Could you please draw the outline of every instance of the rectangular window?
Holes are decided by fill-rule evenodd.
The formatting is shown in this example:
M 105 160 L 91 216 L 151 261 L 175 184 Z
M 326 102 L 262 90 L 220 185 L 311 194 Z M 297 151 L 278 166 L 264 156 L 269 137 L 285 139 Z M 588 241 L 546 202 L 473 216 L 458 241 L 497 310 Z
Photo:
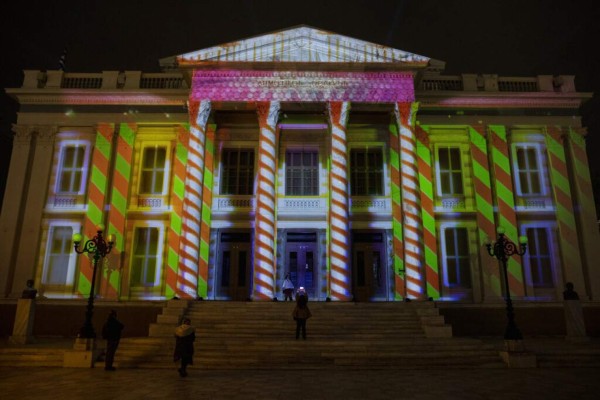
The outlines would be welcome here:
M 459 147 L 440 147 L 437 152 L 438 158 L 438 189 L 440 195 L 461 195 L 464 193 L 463 188 L 462 169 L 461 152 Z
M 286 166 L 286 195 L 291 196 L 313 196 L 318 195 L 319 181 L 318 151 L 287 151 L 285 160 Z
M 460 227 L 454 228 L 446 228 L 444 231 L 444 243 L 445 255 L 444 253 L 445 263 L 446 282 L 449 287 L 471 288 L 470 269 L 470 262 L 468 236 L 467 228 Z
M 155 227 L 143 227 L 141 228 L 136 228 L 134 232 L 134 244 L 132 260 L 130 282 L 132 287 L 152 287 L 158 284 L 158 279 L 157 274 L 160 270 L 159 251 L 159 228 Z
M 165 190 L 165 181 L 167 158 L 167 151 L 166 147 L 160 146 L 154 147 L 146 147 L 143 149 L 140 179 L 140 194 L 163 194 Z
M 373 149 L 351 149 L 350 156 L 351 195 L 356 196 L 379 196 L 383 195 L 383 157 L 381 148 L 375 148 Z
M 73 278 L 74 265 L 72 241 L 73 230 L 73 226 L 51 226 L 49 230 L 47 252 L 45 270 L 43 278 L 43 283 L 47 285 L 57 285 L 62 286 L 72 284 Z
M 221 194 L 226 195 L 253 195 L 254 173 L 254 150 L 250 149 L 224 149 L 222 153 L 222 167 Z
M 76 194 L 81 192 L 84 173 L 84 169 L 86 152 L 86 147 L 78 145 L 69 145 L 62 147 L 60 159 L 61 159 L 58 173 L 57 192 L 63 194 Z
M 516 155 L 517 161 L 519 193 L 522 195 L 538 195 L 542 194 L 541 175 L 537 148 L 520 146 L 516 148 Z
M 544 228 L 528 228 L 526 232 L 528 240 L 528 245 L 527 249 L 531 275 L 532 285 L 539 288 L 554 288 L 551 258 L 551 252 L 548 240 L 548 230 Z

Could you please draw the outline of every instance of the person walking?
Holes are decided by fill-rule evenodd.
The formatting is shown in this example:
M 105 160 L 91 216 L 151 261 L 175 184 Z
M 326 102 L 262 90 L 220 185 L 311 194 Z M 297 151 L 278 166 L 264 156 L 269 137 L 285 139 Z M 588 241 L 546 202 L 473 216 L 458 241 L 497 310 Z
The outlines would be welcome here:
M 195 338 L 195 328 L 191 325 L 191 321 L 189 318 L 185 318 L 182 324 L 175 329 L 175 335 L 176 341 L 174 353 L 174 362 L 180 361 L 180 367 L 178 370 L 180 376 L 183 377 L 187 376 L 187 365 L 193 365 L 194 344 Z
M 296 338 L 298 341 L 301 331 L 303 340 L 306 340 L 306 321 L 313 315 L 307 305 L 308 299 L 307 295 L 302 294 L 297 297 L 296 305 L 292 314 L 293 318 L 296 322 Z
M 102 330 L 102 336 L 106 341 L 105 366 L 105 371 L 115 371 L 116 369 L 113 365 L 115 354 L 119 344 L 122 330 L 124 329 L 124 325 L 117 319 L 117 314 L 115 310 L 111 310 L 105 323 Z
M 284 301 L 287 301 L 289 298 L 289 301 L 293 301 L 293 297 L 292 297 L 294 289 L 294 285 L 290 277 L 290 273 L 286 273 L 282 288 L 283 290 L 284 297 Z

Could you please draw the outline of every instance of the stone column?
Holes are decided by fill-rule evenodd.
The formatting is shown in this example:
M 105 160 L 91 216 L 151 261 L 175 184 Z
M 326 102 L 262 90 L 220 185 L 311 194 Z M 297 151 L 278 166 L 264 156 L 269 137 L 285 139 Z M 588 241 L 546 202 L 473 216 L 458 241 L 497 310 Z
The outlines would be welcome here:
M 594 199 L 592 188 L 584 134 L 583 130 L 570 129 L 567 137 L 568 167 L 573 178 L 571 192 L 573 196 L 575 206 L 574 211 L 580 235 L 579 242 L 582 253 L 583 268 L 588 296 L 593 300 L 600 300 L 600 268 L 597 268 L 600 257 L 600 235 L 596 218 Z
M 419 185 L 419 179 L 417 165 L 416 140 L 414 126 L 418 103 L 395 103 L 395 112 L 400 135 L 400 161 L 404 240 L 406 280 L 407 298 L 422 299 L 425 295 L 424 283 L 425 284 L 423 265 L 423 239 Z
M 190 102 L 189 112 L 190 116 L 190 134 L 188 144 L 188 153 L 185 180 L 185 196 L 183 200 L 182 229 L 180 241 L 180 246 L 177 291 L 178 296 L 184 298 L 196 298 L 198 294 L 198 279 L 200 256 L 200 240 L 202 197 L 202 189 L 204 173 L 204 156 L 206 136 L 206 128 L 211 109 L 211 103 L 207 99 L 200 102 Z
M 566 139 L 560 126 L 547 126 L 546 144 L 550 170 L 550 179 L 555 205 L 560 245 L 561 263 L 565 282 L 571 282 L 578 289 L 580 297 L 585 300 L 588 296 L 583 272 L 582 259 L 583 255 L 579 246 L 579 235 L 575 217 L 570 181 L 570 175 L 567 164 L 564 144 Z
M 515 208 L 512 168 L 510 161 L 506 127 L 501 125 L 488 125 L 489 141 L 491 169 L 492 173 L 493 201 L 494 209 L 496 209 L 497 227 L 503 227 L 507 238 L 517 244 L 519 236 Z M 523 273 L 522 259 L 519 255 L 514 255 L 507 261 L 507 268 L 509 287 L 503 290 L 510 290 L 511 296 L 522 297 L 525 295 L 525 287 Z
M 347 124 L 349 116 L 350 102 L 329 102 L 329 114 L 331 130 L 331 161 L 330 178 L 329 239 L 330 274 L 330 296 L 332 300 L 345 301 L 352 301 L 352 289 L 351 285 L 352 279 L 349 216 L 348 169 Z
M 258 179 L 256 193 L 254 253 L 253 296 L 254 300 L 272 300 L 275 295 L 276 260 L 275 256 L 276 214 L 276 198 L 275 191 L 277 164 L 277 148 L 278 136 L 277 127 L 280 105 L 278 101 L 256 103 L 259 123 Z
M 22 219 L 17 252 L 15 269 L 11 293 L 10 297 L 16 298 L 20 297 L 23 283 L 34 276 L 35 272 L 36 259 L 40 246 L 39 240 L 42 227 L 42 220 L 43 212 L 46 202 L 53 155 L 53 146 L 57 128 L 53 126 L 32 127 L 32 131 L 36 132 L 34 140 L 35 144 L 31 166 L 30 181 L 25 186 L 27 190 L 24 205 L 24 213 Z
M 14 136 L 12 152 L 0 220 L 0 236 L 4 239 L 0 240 L 0 258 L 3 262 L 3 268 L 0 268 L 0 297 L 5 298 L 13 289 L 13 281 L 19 236 L 22 224 L 21 222 L 25 209 L 26 193 L 24 189 L 28 186 L 26 180 L 28 176 L 29 161 L 33 154 L 31 128 L 27 126 L 13 125 Z M 15 290 L 21 288 L 23 281 L 17 283 Z

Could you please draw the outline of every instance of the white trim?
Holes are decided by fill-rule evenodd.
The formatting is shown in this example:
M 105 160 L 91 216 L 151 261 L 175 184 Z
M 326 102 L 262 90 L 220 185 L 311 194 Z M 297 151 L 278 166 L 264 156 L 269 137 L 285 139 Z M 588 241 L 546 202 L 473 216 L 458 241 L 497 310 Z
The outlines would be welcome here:
M 512 167 L 513 169 L 517 195 L 524 197 L 540 197 L 547 196 L 547 184 L 546 179 L 544 157 L 543 159 L 545 147 L 543 143 L 533 142 L 513 142 L 511 147 L 512 161 Z M 523 193 L 520 177 L 520 171 L 518 163 L 517 152 L 518 149 L 522 149 L 527 150 L 532 148 L 535 150 L 538 173 L 538 177 L 540 186 L 540 193 Z
M 163 283 L 162 275 L 164 263 L 164 251 L 165 229 L 164 223 L 159 221 L 140 221 L 135 223 L 132 229 L 131 254 L 129 258 L 129 285 L 130 289 L 134 289 L 143 288 L 150 289 L 150 287 L 144 286 L 133 286 L 131 278 L 131 272 L 133 265 L 133 260 L 135 256 L 136 236 L 137 238 L 136 231 L 139 229 L 143 229 L 154 228 L 158 229 L 157 247 L 156 258 L 157 261 L 154 280 L 152 289 L 160 288 Z
M 77 222 L 61 220 L 50 221 L 48 225 L 48 233 L 46 241 L 43 267 L 41 281 L 42 285 L 55 286 L 62 285 L 59 283 L 52 283 L 48 281 L 49 265 L 49 261 L 51 254 L 52 241 L 54 236 L 54 230 L 57 228 L 70 227 L 72 230 L 72 234 L 81 232 L 81 224 Z M 70 245 L 68 254 L 68 262 L 66 274 L 66 281 L 64 282 L 64 286 L 74 286 L 75 274 L 77 263 L 77 255 Z
M 59 149 L 58 164 L 55 182 L 55 194 L 60 195 L 84 195 L 87 185 L 87 181 L 89 174 L 89 170 L 91 146 L 90 141 L 84 140 L 64 140 L 59 143 Z M 81 178 L 79 184 L 79 189 L 75 192 L 64 192 L 60 190 L 60 185 L 62 173 L 64 166 L 64 154 L 67 147 L 83 147 L 84 149 L 82 171 Z

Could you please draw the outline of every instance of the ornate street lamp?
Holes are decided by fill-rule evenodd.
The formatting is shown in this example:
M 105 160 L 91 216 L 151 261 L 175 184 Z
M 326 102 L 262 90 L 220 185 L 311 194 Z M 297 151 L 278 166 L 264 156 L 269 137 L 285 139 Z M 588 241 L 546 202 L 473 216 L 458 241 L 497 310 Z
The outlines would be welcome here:
M 78 335 L 79 338 L 95 338 L 96 336 L 92 323 L 93 310 L 95 294 L 95 284 L 97 267 L 100 260 L 102 258 L 109 254 L 114 244 L 114 235 L 109 235 L 106 242 L 103 236 L 104 227 L 103 223 L 96 226 L 97 233 L 93 238 L 86 241 L 82 249 L 79 248 L 82 237 L 81 233 L 75 233 L 72 238 L 74 243 L 74 251 L 79 254 L 88 253 L 92 255 L 93 267 L 93 273 L 90 291 L 88 299 L 85 322 Z
M 506 238 L 504 227 L 497 227 L 498 239 L 493 243 L 486 243 L 486 245 L 489 255 L 496 258 L 500 261 L 502 267 L 504 278 L 506 309 L 508 322 L 504 337 L 505 340 L 521 340 L 523 336 L 517 327 L 514 318 L 514 312 L 511 299 L 508 278 L 507 264 L 509 257 L 515 254 L 521 256 L 525 254 L 527 246 L 527 237 L 523 236 L 519 237 L 519 250 L 515 243 Z

